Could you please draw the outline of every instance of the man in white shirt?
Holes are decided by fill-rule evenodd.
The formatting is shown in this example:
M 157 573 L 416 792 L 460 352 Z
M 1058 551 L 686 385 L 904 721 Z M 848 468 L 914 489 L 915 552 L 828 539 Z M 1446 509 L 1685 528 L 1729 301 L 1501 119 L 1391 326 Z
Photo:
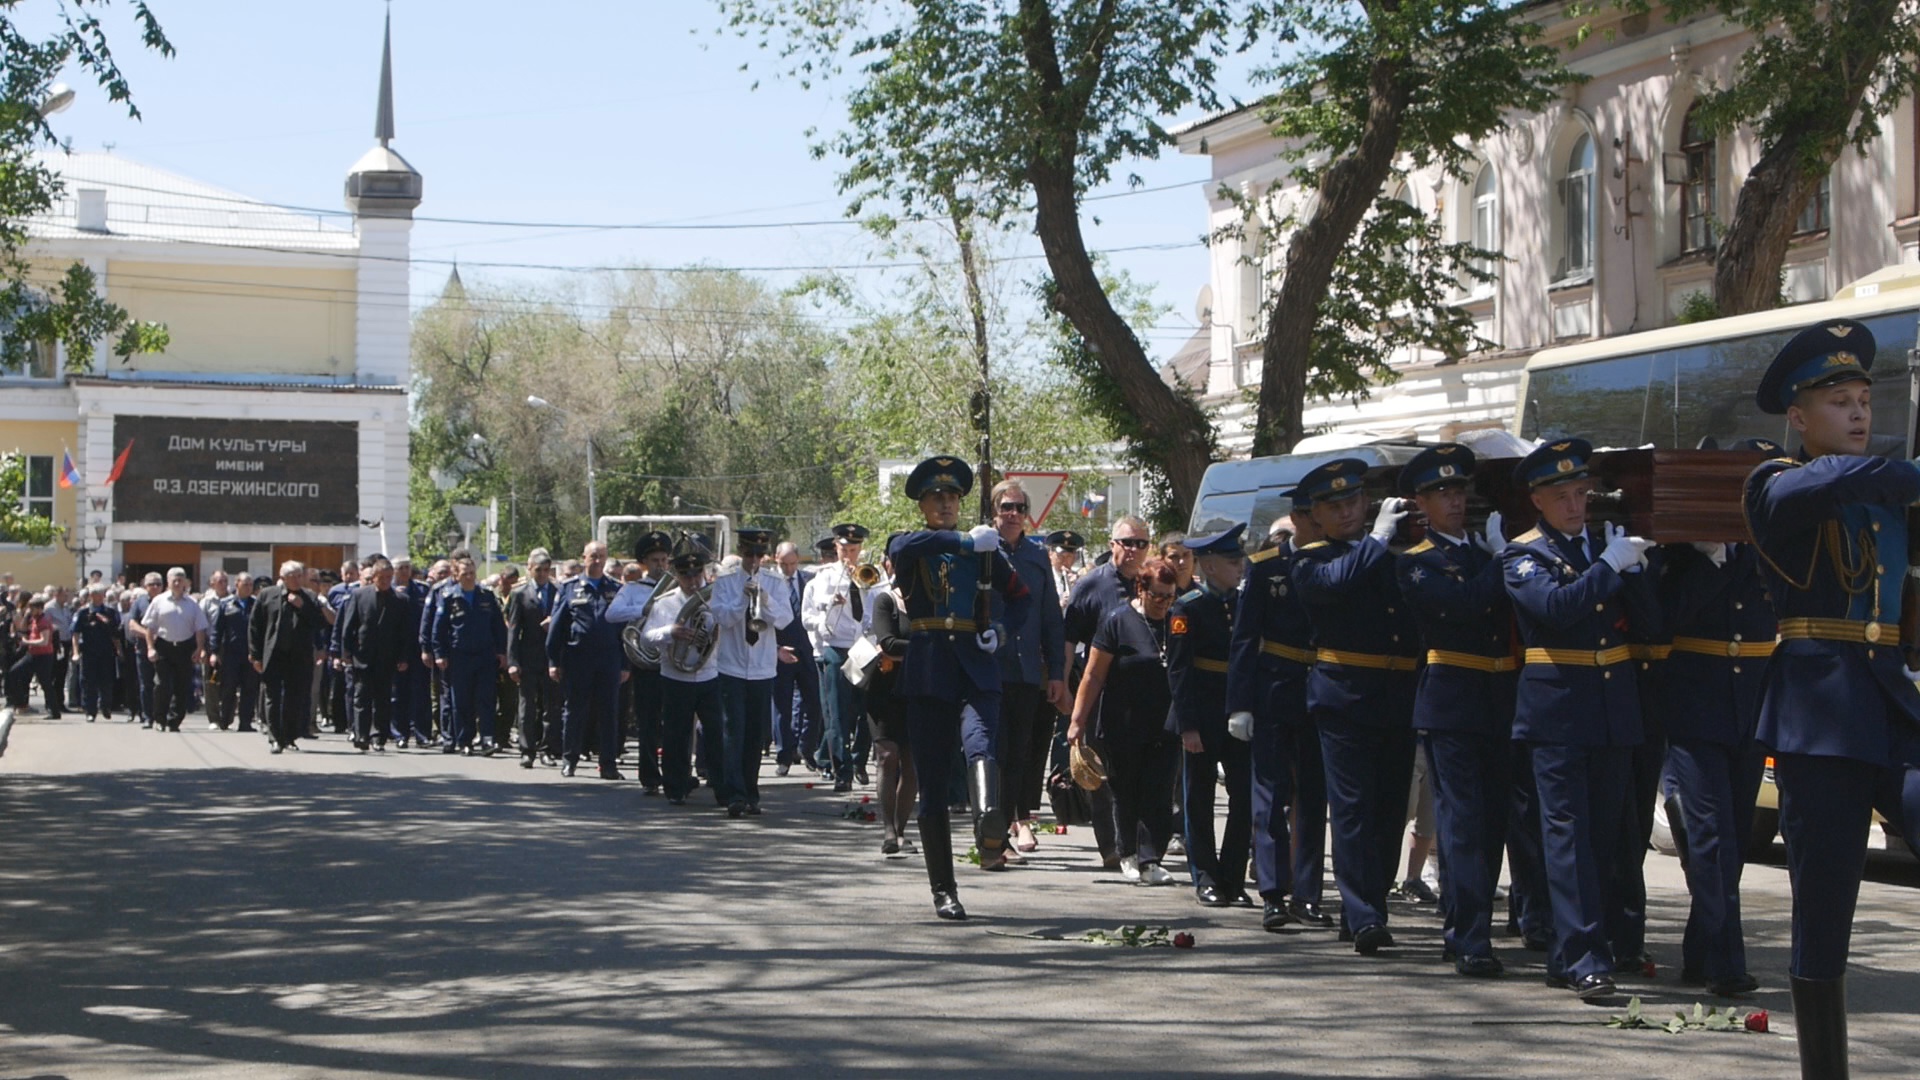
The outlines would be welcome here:
M 784 580 L 764 562 L 774 537 L 768 529 L 742 528 L 738 532 L 741 550 L 739 571 L 719 577 L 712 586 L 710 605 L 719 626 L 720 640 L 716 651 L 720 700 L 724 718 L 724 735 L 717 748 L 709 737 L 708 761 L 717 765 L 730 818 L 760 813 L 757 777 L 772 706 L 772 693 L 779 663 L 776 632 L 788 626 L 794 618 Z M 757 613 L 761 626 L 750 625 L 749 618 Z
M 718 679 L 717 647 L 710 650 L 695 670 L 683 671 L 671 659 L 675 645 L 689 642 L 699 631 L 696 626 L 680 624 L 680 615 L 690 599 L 705 589 L 705 569 L 710 555 L 702 537 L 682 533 L 671 560 L 672 582 L 662 583 L 642 631 L 643 639 L 661 649 L 661 669 L 663 784 L 670 805 L 683 805 L 695 785 L 691 769 L 693 726 L 696 719 L 708 730 L 723 731 Z
M 855 575 L 868 529 L 860 524 L 844 523 L 833 527 L 838 561 L 819 569 L 807 586 L 802 605 L 802 618 L 814 641 L 820 678 L 825 731 L 821 747 L 824 770 L 833 774 L 835 792 L 850 792 L 856 780 L 865 784 L 864 765 L 864 695 L 840 671 L 848 650 L 862 634 L 865 621 L 865 597 Z
M 154 598 L 140 620 L 147 633 L 148 657 L 154 668 L 157 685 L 153 709 L 155 722 L 164 730 L 178 732 L 184 720 L 192 687 L 194 666 L 204 658 L 209 623 L 199 603 L 188 595 L 189 580 L 185 569 L 174 567 L 167 572 L 167 592 Z

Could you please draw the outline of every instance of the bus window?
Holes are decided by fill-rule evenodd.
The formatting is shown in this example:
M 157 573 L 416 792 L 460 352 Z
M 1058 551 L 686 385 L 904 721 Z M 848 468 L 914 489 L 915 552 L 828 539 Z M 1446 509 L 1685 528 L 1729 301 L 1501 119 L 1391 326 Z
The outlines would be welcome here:
M 1528 378 L 1528 424 L 1522 429 L 1526 435 L 1546 441 L 1572 437 L 1585 438 L 1596 446 L 1632 447 L 1644 442 L 1643 430 L 1646 418 L 1649 381 L 1655 369 L 1654 356 L 1630 356 L 1589 363 L 1572 364 L 1531 372 Z

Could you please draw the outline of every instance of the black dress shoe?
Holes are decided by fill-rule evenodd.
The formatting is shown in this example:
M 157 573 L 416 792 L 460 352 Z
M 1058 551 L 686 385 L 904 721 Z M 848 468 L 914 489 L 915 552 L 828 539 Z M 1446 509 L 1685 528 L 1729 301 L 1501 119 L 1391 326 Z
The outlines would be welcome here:
M 748 803 L 746 807 L 746 812 L 748 816 L 762 816 L 762 810 L 758 802 Z
M 967 914 L 957 897 L 957 891 L 943 890 L 935 890 L 933 894 L 934 907 L 937 917 L 944 920 L 963 921 L 967 919 Z
M 1751 993 L 1758 989 L 1760 984 L 1754 977 L 1746 972 L 1720 980 L 1710 980 L 1705 984 L 1708 992 L 1721 997 L 1743 996 Z
M 599 768 L 599 775 L 602 780 L 624 780 L 624 776 L 615 768 L 610 765 L 606 765 Z
M 1296 920 L 1309 925 L 1321 927 L 1330 927 L 1333 923 L 1332 918 L 1324 913 L 1317 904 L 1289 901 L 1288 912 Z
M 1226 896 L 1226 905 L 1240 907 L 1251 907 L 1256 906 L 1251 896 L 1243 890 L 1235 890 Z
M 1276 932 L 1294 920 L 1286 905 L 1269 901 L 1264 904 L 1262 918 L 1262 929 L 1271 932 Z
M 667 801 L 669 805 L 676 806 L 685 806 L 686 799 L 682 796 L 670 796 Z
M 727 809 L 727 814 L 730 819 L 736 819 L 745 815 L 746 811 L 746 804 L 742 801 L 735 801 L 728 804 Z
M 643 794 L 649 796 L 655 796 L 659 794 L 661 788 L 657 785 L 647 785 L 643 787 Z
M 1606 975 L 1597 973 L 1582 976 L 1570 981 L 1570 988 L 1584 1002 L 1596 1002 L 1617 996 L 1617 988 L 1612 979 Z
M 519 764 L 521 768 L 531 770 L 534 766 L 534 760 L 532 756 L 528 755 L 524 755 L 519 760 Z
M 1385 947 L 1391 947 L 1394 943 L 1391 933 L 1384 926 L 1372 925 L 1359 929 L 1354 935 L 1353 941 L 1355 952 L 1364 955 L 1372 955 Z
M 1504 973 L 1504 967 L 1497 957 L 1488 955 L 1461 957 L 1455 961 L 1455 969 L 1458 974 L 1469 977 L 1484 978 L 1498 977 Z
M 444 755 L 453 755 L 457 753 L 459 748 L 451 744 L 442 745 L 440 752 Z
M 1646 966 L 1655 962 L 1648 954 L 1643 952 L 1616 959 L 1613 969 L 1616 974 L 1640 975 Z
M 846 793 L 851 792 L 853 786 L 851 781 L 847 780 L 839 780 L 834 783 L 833 791 L 836 793 Z
M 561 772 L 564 777 L 572 777 L 576 775 L 577 769 L 577 762 L 573 760 L 568 760 L 563 764 Z
M 1210 907 L 1224 907 L 1229 905 L 1231 901 L 1225 896 L 1213 884 L 1202 884 L 1195 889 L 1196 899 L 1200 905 Z
M 857 768 L 854 773 L 854 782 L 863 787 L 871 782 L 867 771 L 863 768 Z
M 1522 934 L 1522 943 L 1525 949 L 1534 952 L 1546 952 L 1551 944 L 1551 933 L 1545 930 L 1537 930 L 1532 932 Z
M 1547 988 L 1564 990 L 1570 988 L 1572 982 L 1563 974 L 1555 974 L 1550 972 L 1545 977 L 1544 981 Z

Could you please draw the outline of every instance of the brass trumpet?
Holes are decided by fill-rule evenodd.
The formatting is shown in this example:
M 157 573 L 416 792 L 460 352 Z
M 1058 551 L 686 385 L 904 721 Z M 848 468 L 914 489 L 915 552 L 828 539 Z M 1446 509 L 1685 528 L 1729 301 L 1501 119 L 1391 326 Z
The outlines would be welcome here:
M 852 575 L 855 582 L 862 590 L 870 589 L 881 583 L 884 579 L 883 571 L 876 565 L 871 563 L 862 563 L 855 567 Z

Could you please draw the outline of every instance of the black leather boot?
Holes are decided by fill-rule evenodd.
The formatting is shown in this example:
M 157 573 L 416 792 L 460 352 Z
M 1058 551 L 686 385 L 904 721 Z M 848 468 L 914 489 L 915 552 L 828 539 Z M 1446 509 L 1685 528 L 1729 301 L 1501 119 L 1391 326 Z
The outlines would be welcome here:
M 924 814 L 919 820 L 920 844 L 932 892 L 936 915 L 943 920 L 965 920 L 967 915 L 957 896 L 949 819 L 944 814 L 934 821 Z
M 982 870 L 993 871 L 1004 870 L 1007 865 L 1006 847 L 1009 823 L 1000 801 L 999 767 L 992 759 L 982 758 L 968 761 L 968 786 L 973 815 L 975 838 Z
M 1790 977 L 1793 1013 L 1803 1080 L 1848 1080 L 1847 1023 L 1844 978 L 1818 980 Z

